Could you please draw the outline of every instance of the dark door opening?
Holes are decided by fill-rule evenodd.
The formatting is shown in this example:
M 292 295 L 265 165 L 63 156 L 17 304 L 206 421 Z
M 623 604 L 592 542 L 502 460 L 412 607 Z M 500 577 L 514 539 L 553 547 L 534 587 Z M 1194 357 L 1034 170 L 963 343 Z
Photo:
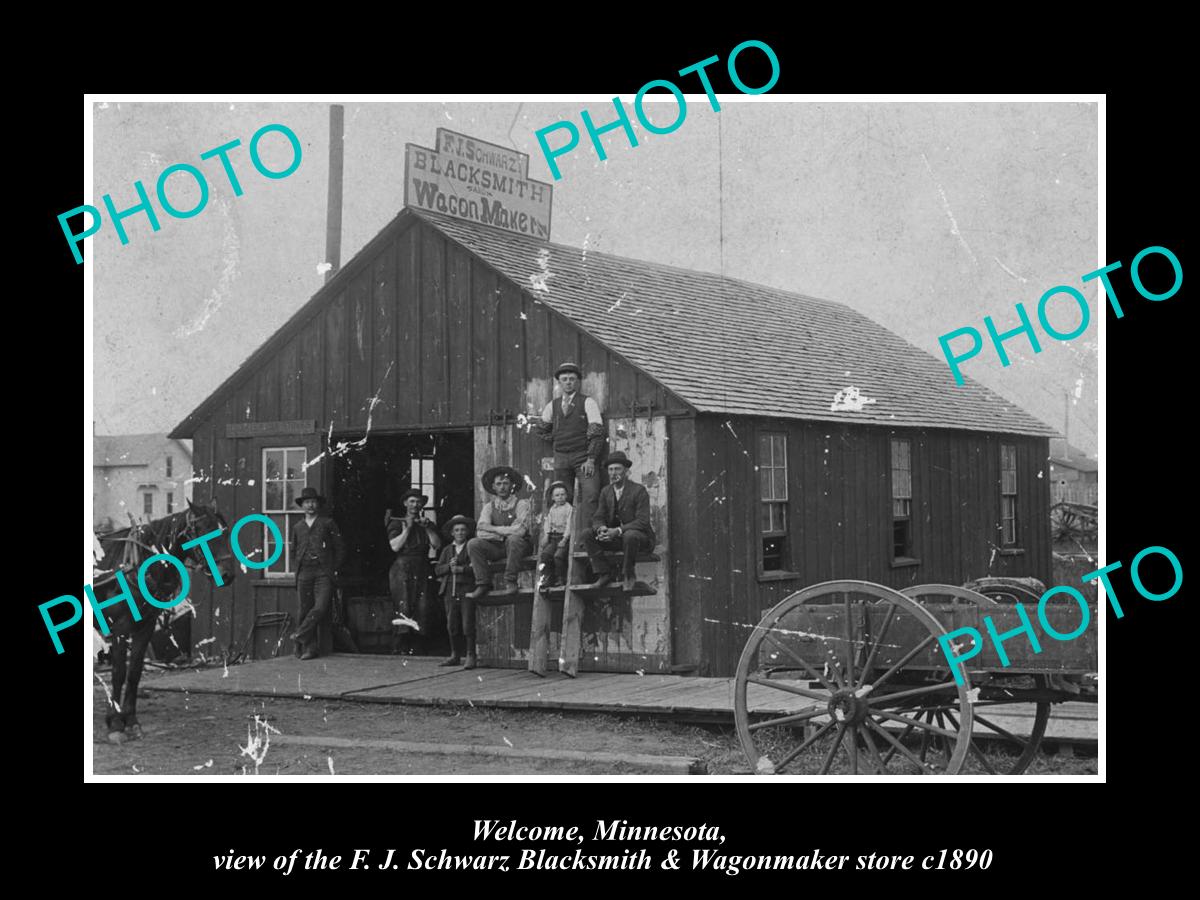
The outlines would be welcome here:
M 425 514 L 439 526 L 458 513 L 474 518 L 474 455 L 472 431 L 405 434 L 372 434 L 363 447 L 334 459 L 332 496 L 334 516 L 346 541 L 347 553 L 339 584 L 346 602 L 347 622 L 361 651 L 386 653 L 395 651 L 387 573 L 395 556 L 387 542 L 385 516 L 389 508 L 394 516 L 403 515 L 400 497 L 409 488 L 417 488 L 430 498 Z M 430 559 L 422 633 L 413 636 L 412 651 L 425 656 L 449 653 L 444 611 Z

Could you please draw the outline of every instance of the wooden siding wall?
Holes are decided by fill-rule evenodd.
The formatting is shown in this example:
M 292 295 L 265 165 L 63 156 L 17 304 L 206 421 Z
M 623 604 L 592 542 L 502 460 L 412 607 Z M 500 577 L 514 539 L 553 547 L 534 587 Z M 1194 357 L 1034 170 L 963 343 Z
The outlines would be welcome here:
M 661 560 L 637 564 L 637 578 L 655 588 L 655 595 L 586 603 L 583 621 L 581 671 L 664 672 L 670 666 L 670 586 L 668 576 L 669 547 L 667 418 L 663 417 L 622 418 L 608 417 L 610 450 L 623 450 L 634 464 L 629 477 L 646 487 L 650 495 L 652 525 L 658 542 L 655 551 Z M 530 438 L 512 426 L 475 429 L 475 470 L 480 473 L 495 465 L 513 465 L 536 487 L 521 494 L 530 500 L 534 520 L 540 522 L 546 510 L 545 494 L 553 479 L 553 458 L 545 442 Z M 527 600 L 517 603 L 476 608 L 480 663 L 494 667 L 526 667 L 530 644 L 531 606 Z M 562 603 L 552 603 L 548 655 L 551 670 L 557 666 L 561 634 Z M 476 516 L 488 498 L 477 478 L 475 511 Z M 522 572 L 518 582 L 523 589 L 532 589 L 532 572 Z
M 554 366 L 567 358 L 577 361 L 585 372 L 584 391 L 596 396 L 607 415 L 618 415 L 633 404 L 653 404 L 656 411 L 685 408 L 671 393 L 423 222 L 414 221 L 379 240 L 370 256 L 355 260 L 338 275 L 336 294 L 301 322 L 288 324 L 275 351 L 227 393 L 224 403 L 198 424 L 194 432 L 194 496 L 198 501 L 216 497 L 229 523 L 261 508 L 261 449 L 268 446 L 307 446 L 310 461 L 324 449 L 330 428 L 340 440 L 363 435 L 368 428 L 395 431 L 490 426 L 492 413 L 539 413 L 552 394 Z M 192 644 L 210 657 L 244 640 L 257 612 L 298 611 L 293 581 L 239 571 L 232 585 L 213 591 L 206 579 L 193 579 L 193 603 L 197 611 Z M 313 434 L 226 438 L 226 424 L 291 420 L 314 419 L 318 428 Z M 519 433 L 513 438 L 514 462 L 535 479 L 547 446 L 538 437 Z M 319 464 L 308 470 L 308 482 L 330 495 L 330 466 Z M 275 629 L 255 634 L 255 656 L 269 656 L 278 643 Z M 246 541 L 241 541 L 247 553 L 262 536 Z M 286 640 L 279 652 L 292 652 Z
M 732 675 L 749 630 L 773 604 L 801 588 L 833 579 L 862 579 L 898 588 L 921 583 L 962 583 L 984 575 L 1033 576 L 1050 585 L 1052 564 L 1049 528 L 1049 484 L 1046 439 L 955 431 L 869 428 L 817 423 L 700 415 L 694 420 L 672 420 L 671 449 L 675 584 L 673 609 L 675 662 L 695 664 L 702 675 Z M 787 433 L 790 576 L 781 578 L 759 576 L 760 515 L 757 437 L 760 430 Z M 913 468 L 913 554 L 921 564 L 893 567 L 890 474 L 890 436 L 912 440 Z M 1018 447 L 1018 493 L 1021 554 L 1009 555 L 1000 548 L 999 446 L 1003 441 Z

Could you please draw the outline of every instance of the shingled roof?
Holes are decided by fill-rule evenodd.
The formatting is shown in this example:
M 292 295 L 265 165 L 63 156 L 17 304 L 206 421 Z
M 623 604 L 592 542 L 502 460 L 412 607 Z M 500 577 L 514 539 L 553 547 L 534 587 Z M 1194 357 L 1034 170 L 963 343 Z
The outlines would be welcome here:
M 702 412 L 958 429 L 1050 436 L 1058 432 L 972 379 L 956 387 L 947 364 L 847 306 L 715 274 L 672 267 L 539 240 L 432 213 L 411 211 L 475 254 L 550 307 L 564 315 Z

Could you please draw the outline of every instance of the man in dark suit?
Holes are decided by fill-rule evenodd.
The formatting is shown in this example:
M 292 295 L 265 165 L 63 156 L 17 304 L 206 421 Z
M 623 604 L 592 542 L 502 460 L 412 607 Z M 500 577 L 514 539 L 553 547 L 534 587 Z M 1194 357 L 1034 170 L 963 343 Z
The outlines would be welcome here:
M 623 452 L 617 451 L 609 455 L 607 462 L 609 484 L 602 489 L 592 523 L 592 528 L 584 531 L 583 536 L 597 581 L 592 584 L 593 588 L 603 587 L 613 579 L 607 561 L 602 554 L 606 551 L 623 550 L 623 589 L 627 591 L 633 589 L 636 557 L 640 551 L 650 552 L 657 541 L 651 525 L 649 495 L 643 486 L 628 479 L 628 470 L 633 464 Z
M 318 628 L 330 608 L 337 570 L 343 561 L 345 551 L 343 541 L 336 523 L 330 516 L 319 515 L 319 507 L 325 500 L 314 487 L 305 487 L 295 502 L 304 509 L 305 517 L 291 531 L 291 558 L 297 562 L 296 581 L 299 598 L 299 626 L 291 636 L 300 651 L 300 659 L 307 660 L 317 658 L 319 642 Z

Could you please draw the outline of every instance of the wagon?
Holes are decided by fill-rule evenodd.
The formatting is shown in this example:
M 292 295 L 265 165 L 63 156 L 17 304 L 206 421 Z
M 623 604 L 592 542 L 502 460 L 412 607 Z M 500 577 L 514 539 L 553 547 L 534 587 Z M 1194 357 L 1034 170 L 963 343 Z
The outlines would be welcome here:
M 1088 603 L 1089 626 L 1074 640 L 1055 640 L 1039 626 L 1036 606 L 1041 594 L 1022 579 L 987 579 L 968 588 L 938 584 L 909 587 L 901 591 L 865 581 L 833 581 L 812 586 L 784 598 L 754 626 L 740 658 L 735 681 L 735 722 L 742 747 L 756 773 L 902 775 L 1019 774 L 1033 761 L 1043 737 L 1052 703 L 1080 699 L 1079 677 L 1097 671 L 1096 604 Z M 941 636 L 969 626 L 984 636 L 984 647 L 959 668 L 961 683 L 956 681 L 938 640 Z M 1076 600 L 1055 596 L 1045 606 L 1045 619 L 1060 636 L 1077 631 L 1084 615 Z M 1023 605 L 1041 648 L 1036 653 L 1027 634 L 1016 634 L 1003 643 L 1007 666 L 985 628 L 984 617 L 989 617 L 1000 636 L 1022 625 L 1017 601 Z M 960 656 L 973 647 L 971 636 L 952 638 Z M 1015 728 L 1004 712 L 1024 714 L 1025 727 Z

